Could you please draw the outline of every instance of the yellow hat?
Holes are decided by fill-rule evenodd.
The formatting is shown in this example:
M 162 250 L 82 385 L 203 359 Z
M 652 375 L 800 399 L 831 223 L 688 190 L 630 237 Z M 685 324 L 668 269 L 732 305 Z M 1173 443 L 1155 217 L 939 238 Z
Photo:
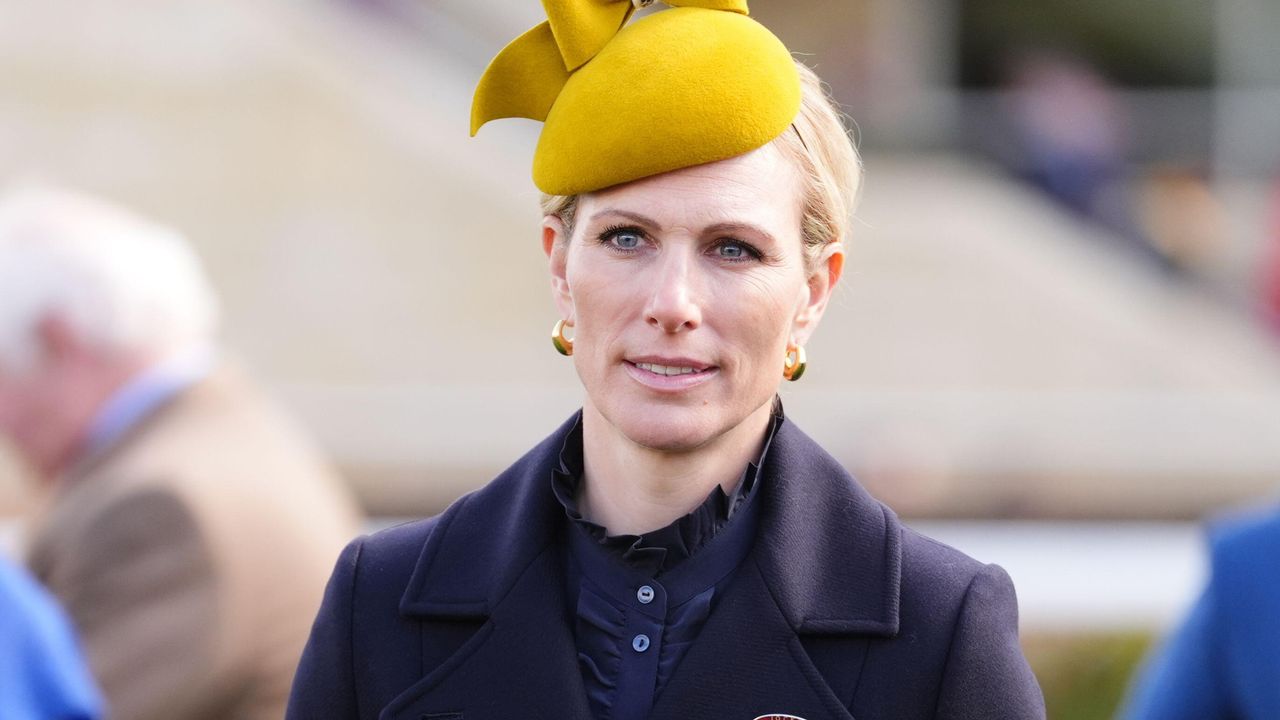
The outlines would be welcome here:
M 534 184 L 545 193 L 560 195 L 585 193 L 661 173 L 736 156 L 766 145 L 787 129 L 799 110 L 801 93 L 798 74 L 787 48 L 764 27 L 747 16 L 746 0 L 668 0 L 668 4 L 682 6 L 658 12 L 627 25 L 634 8 L 630 0 L 543 0 L 549 19 L 513 41 L 494 58 L 477 85 L 471 113 L 471 135 L 493 118 L 522 117 L 545 122 L 532 163 Z

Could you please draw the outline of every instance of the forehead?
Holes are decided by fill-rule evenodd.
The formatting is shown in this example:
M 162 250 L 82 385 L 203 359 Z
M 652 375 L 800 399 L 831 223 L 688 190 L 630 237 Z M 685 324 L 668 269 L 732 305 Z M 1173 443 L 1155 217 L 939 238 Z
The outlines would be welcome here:
M 725 160 L 666 173 L 584 195 L 581 200 L 580 211 L 588 222 L 597 213 L 610 209 L 640 212 L 666 225 L 691 227 L 710 223 L 739 222 L 761 225 L 778 234 L 799 233 L 801 209 L 799 178 L 795 169 L 771 143 L 749 153 Z

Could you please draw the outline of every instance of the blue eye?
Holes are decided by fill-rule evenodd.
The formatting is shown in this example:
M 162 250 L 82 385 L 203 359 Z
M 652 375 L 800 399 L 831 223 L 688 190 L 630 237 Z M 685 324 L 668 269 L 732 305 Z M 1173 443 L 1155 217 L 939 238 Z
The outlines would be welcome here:
M 644 235 L 642 231 L 632 227 L 610 227 L 599 235 L 599 242 L 619 251 L 630 251 L 639 249 L 644 241 Z
M 747 243 L 730 239 L 725 239 L 715 246 L 715 252 L 718 257 L 725 260 L 736 262 L 748 261 L 754 259 L 760 259 L 762 256 L 757 250 Z
M 613 241 L 616 246 L 623 249 L 634 249 L 640 245 L 640 238 L 637 234 L 628 232 L 621 232 L 613 235 Z

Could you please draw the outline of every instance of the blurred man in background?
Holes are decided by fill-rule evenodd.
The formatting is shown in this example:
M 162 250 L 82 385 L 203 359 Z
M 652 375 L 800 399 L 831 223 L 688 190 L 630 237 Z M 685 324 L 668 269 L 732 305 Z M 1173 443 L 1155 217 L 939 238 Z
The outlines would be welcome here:
M 124 720 L 230 718 L 253 720 L 282 717 L 293 673 L 335 557 L 357 530 L 357 515 L 346 491 L 294 426 L 234 369 L 219 360 L 213 344 L 218 309 L 192 249 L 175 233 L 98 201 L 50 190 L 26 190 L 0 199 L 0 430 L 40 479 L 45 498 L 33 522 L 29 561 L 34 572 L 65 605 L 78 631 L 113 718 Z
M 101 716 L 101 700 L 85 666 L 72 630 L 57 604 L 22 570 L 0 556 L 0 706 L 7 720 L 95 720 Z

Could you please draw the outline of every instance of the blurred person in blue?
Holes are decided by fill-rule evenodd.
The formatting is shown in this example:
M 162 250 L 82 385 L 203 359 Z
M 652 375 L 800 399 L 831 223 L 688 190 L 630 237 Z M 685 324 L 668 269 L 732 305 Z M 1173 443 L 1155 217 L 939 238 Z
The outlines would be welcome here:
M 534 182 L 543 192 L 541 238 L 558 315 L 550 343 L 572 363 L 585 390 L 584 407 L 505 472 L 437 516 L 353 541 L 337 564 L 295 682 L 287 718 L 417 720 L 421 718 L 614 720 L 739 718 L 1025 720 L 1045 717 L 1041 691 L 1019 648 L 1015 593 L 1007 573 L 909 530 L 781 411 L 779 383 L 802 378 L 808 360 L 804 350 L 840 278 L 861 168 L 852 143 L 820 81 L 736 0 L 680 0 L 631 23 L 633 2 L 546 0 L 549 19 L 511 43 L 489 65 L 474 96 L 472 129 L 499 117 L 545 120 L 534 161 Z M 497 259 L 508 257 L 507 238 L 487 238 Z
M 28 566 L 67 608 L 114 720 L 278 719 L 283 713 L 292 676 L 333 559 L 358 528 L 357 513 L 345 489 L 299 429 L 238 369 L 215 351 L 216 301 L 194 253 L 178 233 L 101 201 L 50 189 L 26 188 L 0 198 L 0 438 L 7 438 L 38 480 L 39 508 L 30 521 Z
M 74 633 L 58 604 L 25 572 L 0 556 L 0 716 L 8 720 L 95 720 L 102 717 L 102 701 L 85 665 Z
M 1209 532 L 1210 576 L 1205 588 L 1183 622 L 1150 657 L 1138 675 L 1121 717 L 1133 720 L 1270 720 L 1280 717 L 1280 509 L 1274 508 L 1215 523 Z

